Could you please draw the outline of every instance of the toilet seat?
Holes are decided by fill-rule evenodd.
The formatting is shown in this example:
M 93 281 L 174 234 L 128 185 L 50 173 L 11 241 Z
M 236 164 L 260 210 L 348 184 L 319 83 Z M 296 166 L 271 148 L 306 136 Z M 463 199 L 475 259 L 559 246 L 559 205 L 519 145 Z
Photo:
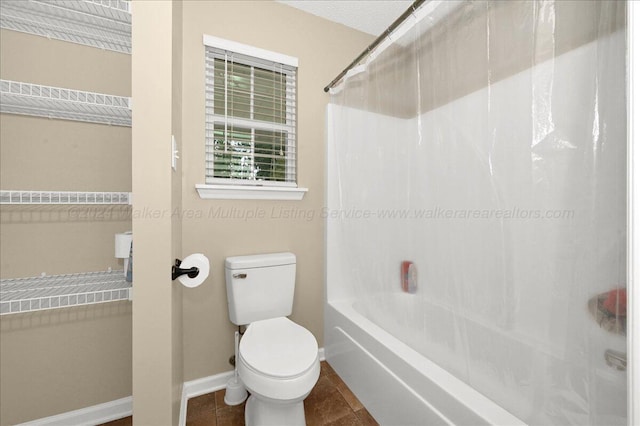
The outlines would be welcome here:
M 320 369 L 317 343 L 313 335 L 306 329 L 284 317 L 252 322 L 240 340 L 238 370 L 242 382 L 252 394 L 258 394 L 265 398 L 282 401 L 302 399 L 306 397 L 318 380 Z
M 318 347 L 314 336 L 308 330 L 285 317 L 280 317 L 251 323 L 241 339 L 239 351 L 248 368 L 258 373 L 276 379 L 292 379 L 305 374 L 314 364 L 318 357 Z

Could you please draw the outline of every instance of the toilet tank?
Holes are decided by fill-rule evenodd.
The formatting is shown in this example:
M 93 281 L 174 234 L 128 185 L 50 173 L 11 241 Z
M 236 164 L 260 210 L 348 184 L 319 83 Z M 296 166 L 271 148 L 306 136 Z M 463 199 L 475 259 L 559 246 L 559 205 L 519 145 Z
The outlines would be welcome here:
M 261 320 L 287 316 L 291 314 L 292 310 L 295 283 L 296 263 L 296 256 L 291 253 L 275 253 L 269 254 L 230 257 L 225 260 L 225 272 L 228 304 L 230 320 L 237 325 L 244 325 Z

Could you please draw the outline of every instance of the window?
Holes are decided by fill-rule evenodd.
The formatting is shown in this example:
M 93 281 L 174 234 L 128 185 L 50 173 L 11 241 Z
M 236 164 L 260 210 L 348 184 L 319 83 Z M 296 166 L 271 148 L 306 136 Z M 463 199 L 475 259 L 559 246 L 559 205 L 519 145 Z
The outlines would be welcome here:
M 296 178 L 296 85 L 297 59 L 205 35 L 205 130 L 206 184 L 239 185 L 248 185 L 270 187 L 297 187 Z

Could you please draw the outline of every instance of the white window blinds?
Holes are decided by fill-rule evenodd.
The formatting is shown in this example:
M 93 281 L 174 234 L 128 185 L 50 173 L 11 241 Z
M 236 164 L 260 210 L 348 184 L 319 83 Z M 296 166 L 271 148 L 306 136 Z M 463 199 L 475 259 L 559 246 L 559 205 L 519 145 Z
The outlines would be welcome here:
M 215 47 L 205 46 L 205 74 L 206 78 L 205 104 L 206 183 L 221 183 L 256 184 L 278 186 L 296 186 L 296 67 Z

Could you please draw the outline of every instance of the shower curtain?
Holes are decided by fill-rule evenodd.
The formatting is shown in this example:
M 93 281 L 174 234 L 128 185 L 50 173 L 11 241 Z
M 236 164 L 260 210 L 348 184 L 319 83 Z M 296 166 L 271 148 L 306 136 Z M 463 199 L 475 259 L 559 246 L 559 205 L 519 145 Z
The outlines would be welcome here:
M 626 425 L 626 373 L 606 364 L 605 351 L 625 354 L 626 204 L 626 148 L 625 1 L 593 1 L 428 1 L 391 37 L 331 90 L 329 118 L 336 174 L 330 180 L 329 197 L 338 200 L 325 214 L 341 231 L 329 245 L 339 252 L 345 293 L 353 296 L 359 309 L 368 318 L 531 425 Z M 402 262 L 412 262 L 416 272 L 415 288 L 402 287 Z

